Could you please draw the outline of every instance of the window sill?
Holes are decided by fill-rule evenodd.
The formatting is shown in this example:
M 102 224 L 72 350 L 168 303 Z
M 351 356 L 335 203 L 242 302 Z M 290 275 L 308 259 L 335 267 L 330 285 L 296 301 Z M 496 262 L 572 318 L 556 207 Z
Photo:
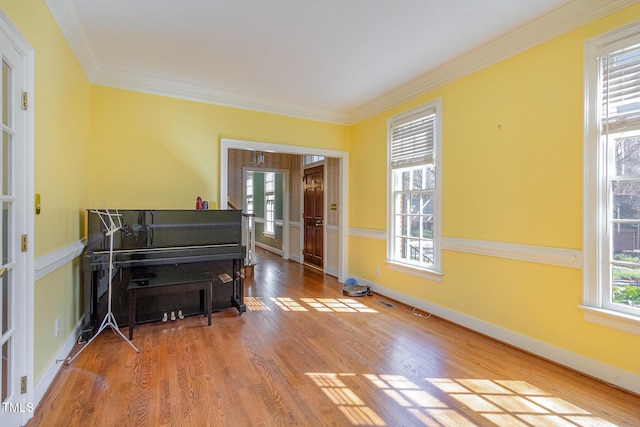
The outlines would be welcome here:
M 270 233 L 264 232 L 263 235 L 265 237 L 275 239 L 275 237 L 276 237 L 274 233 Z
M 389 269 L 429 280 L 436 282 L 441 282 L 443 273 L 439 271 L 427 269 L 400 263 L 394 261 L 386 260 L 386 265 L 387 263 Z
M 610 310 L 581 305 L 578 307 L 583 311 L 585 320 L 588 322 L 637 335 L 640 335 L 640 317 L 614 311 Z

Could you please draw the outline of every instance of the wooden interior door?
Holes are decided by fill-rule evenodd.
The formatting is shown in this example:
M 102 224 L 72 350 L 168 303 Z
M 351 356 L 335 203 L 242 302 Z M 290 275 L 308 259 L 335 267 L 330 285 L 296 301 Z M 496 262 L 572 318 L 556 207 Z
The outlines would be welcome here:
M 323 216 L 324 208 L 324 166 L 318 166 L 305 170 L 304 176 L 304 244 L 304 262 L 318 267 L 323 268 L 323 252 L 324 220 Z

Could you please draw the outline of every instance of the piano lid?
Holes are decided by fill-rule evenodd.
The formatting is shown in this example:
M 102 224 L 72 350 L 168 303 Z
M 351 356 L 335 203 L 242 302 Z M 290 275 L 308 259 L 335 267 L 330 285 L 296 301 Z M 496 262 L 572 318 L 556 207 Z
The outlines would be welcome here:
M 120 251 L 133 250 L 143 250 L 178 247 L 196 247 L 216 245 L 233 245 L 242 246 L 242 212 L 238 210 L 116 210 L 121 216 L 122 228 L 114 234 L 114 250 Z M 107 231 L 98 213 L 88 209 L 88 224 L 87 253 L 109 251 L 109 239 L 106 235 Z

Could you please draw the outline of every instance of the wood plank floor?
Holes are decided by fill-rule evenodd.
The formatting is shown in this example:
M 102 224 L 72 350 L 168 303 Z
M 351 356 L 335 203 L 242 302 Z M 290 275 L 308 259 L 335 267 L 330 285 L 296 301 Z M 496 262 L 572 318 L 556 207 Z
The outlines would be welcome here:
M 133 342 L 141 349 L 138 355 L 122 338 L 107 330 L 69 365 L 63 367 L 27 426 L 403 426 L 613 426 L 640 426 L 640 398 L 434 317 L 427 319 L 415 316 L 410 308 L 378 296 L 346 299 L 342 294 L 342 286 L 332 277 L 266 253 L 260 253 L 253 278 L 246 281 L 248 311 L 240 317 L 234 308 L 213 314 L 212 327 L 206 327 L 206 317 L 196 316 L 173 322 L 144 324 L 137 328 Z M 377 301 L 388 301 L 395 306 L 387 309 Z

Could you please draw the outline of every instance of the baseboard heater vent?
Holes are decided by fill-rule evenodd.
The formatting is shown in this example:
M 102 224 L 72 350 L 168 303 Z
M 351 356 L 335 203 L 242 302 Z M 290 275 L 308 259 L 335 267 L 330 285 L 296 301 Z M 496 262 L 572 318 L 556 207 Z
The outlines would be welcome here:
M 394 308 L 395 306 L 395 305 L 385 301 L 381 300 L 377 301 L 377 304 L 381 305 L 387 308 Z

